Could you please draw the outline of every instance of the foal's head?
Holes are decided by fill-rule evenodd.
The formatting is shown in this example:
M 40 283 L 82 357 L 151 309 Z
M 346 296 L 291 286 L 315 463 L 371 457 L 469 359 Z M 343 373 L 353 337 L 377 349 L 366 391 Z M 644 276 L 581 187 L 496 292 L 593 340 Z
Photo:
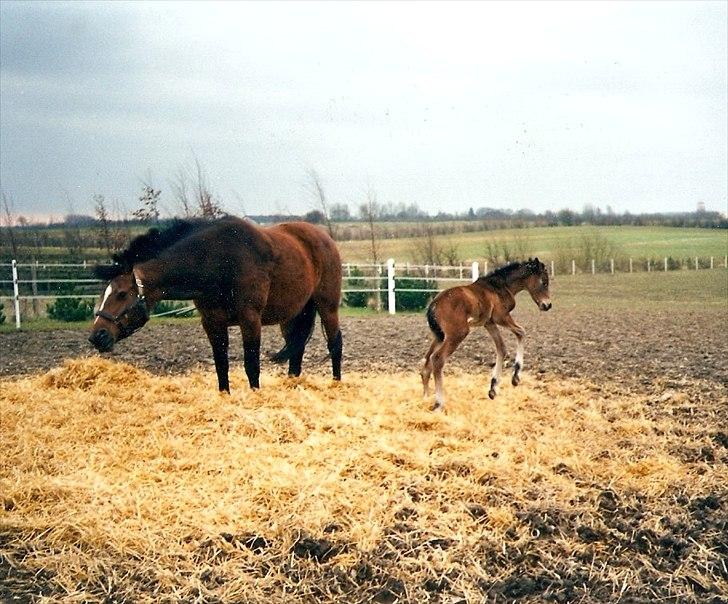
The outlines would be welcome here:
M 132 270 L 116 265 L 95 267 L 96 275 L 103 279 L 110 279 L 109 283 L 101 297 L 95 315 L 89 340 L 98 351 L 103 352 L 110 351 L 116 342 L 130 335 L 141 327 L 149 320 L 149 316 L 146 301 L 140 292 Z
M 524 268 L 526 269 L 525 286 L 534 301 L 541 311 L 548 311 L 552 306 L 550 298 L 549 285 L 549 278 L 548 271 L 544 263 L 537 258 L 533 258 L 524 263 Z

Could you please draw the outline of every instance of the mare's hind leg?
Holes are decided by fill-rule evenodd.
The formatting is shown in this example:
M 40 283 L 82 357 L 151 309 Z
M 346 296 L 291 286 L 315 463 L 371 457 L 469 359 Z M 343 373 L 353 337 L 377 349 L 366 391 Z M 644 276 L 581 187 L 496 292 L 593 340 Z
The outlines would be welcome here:
M 502 372 L 504 358 L 506 353 L 505 344 L 498 328 L 494 323 L 486 323 L 486 328 L 494 341 L 496 348 L 496 362 L 492 372 L 489 393 L 488 391 L 489 398 L 494 399 L 497 392 L 496 388 Z
M 525 329 L 516 323 L 510 315 L 506 315 L 503 325 L 507 327 L 517 338 L 517 348 L 514 366 L 514 370 L 512 380 L 512 385 L 517 386 L 520 381 L 520 372 L 523 366 Z
M 201 312 L 202 324 L 212 348 L 214 361 L 217 375 L 219 390 L 230 392 L 229 383 L 229 359 L 228 354 L 229 338 L 226 317 L 216 318 L 213 313 Z
M 442 409 L 444 406 L 443 373 L 444 366 L 447 359 L 456 349 L 460 343 L 464 340 L 468 333 L 467 325 L 464 329 L 448 333 L 442 343 L 437 342 L 437 345 L 431 355 L 431 362 L 435 380 L 435 403 L 432 408 L 433 411 Z
M 343 351 L 343 339 L 339 324 L 338 311 L 338 299 L 334 302 L 329 302 L 321 300 L 316 300 L 317 309 L 320 316 L 327 341 L 327 346 L 331 357 L 333 380 L 341 380 L 341 370 Z
M 420 372 L 423 386 L 423 397 L 429 397 L 429 384 L 432 371 L 432 363 L 431 358 L 432 354 L 436 348 L 441 342 L 436 338 L 434 338 L 425 356 L 423 365 Z

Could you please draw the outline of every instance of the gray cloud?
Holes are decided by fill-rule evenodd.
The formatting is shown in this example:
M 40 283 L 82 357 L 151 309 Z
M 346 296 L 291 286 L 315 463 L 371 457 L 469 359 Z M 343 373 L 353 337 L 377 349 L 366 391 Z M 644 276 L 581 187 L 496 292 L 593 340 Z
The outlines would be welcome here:
M 141 175 L 150 170 L 161 186 L 194 151 L 206 166 L 214 185 L 236 211 L 235 190 L 251 212 L 307 210 L 311 202 L 304 190 L 306 168 L 315 167 L 325 178 L 331 199 L 357 204 L 367 183 L 374 185 L 383 201 L 414 202 L 431 211 L 492 205 L 541 209 L 596 203 L 634 211 L 693 209 L 697 200 L 722 210 L 726 201 L 726 6 L 722 3 L 631 3 L 401 4 L 17 3 L 0 3 L 0 179 L 23 213 L 62 212 L 67 192 L 77 208 L 90 208 L 91 193 L 100 192 L 132 205 Z

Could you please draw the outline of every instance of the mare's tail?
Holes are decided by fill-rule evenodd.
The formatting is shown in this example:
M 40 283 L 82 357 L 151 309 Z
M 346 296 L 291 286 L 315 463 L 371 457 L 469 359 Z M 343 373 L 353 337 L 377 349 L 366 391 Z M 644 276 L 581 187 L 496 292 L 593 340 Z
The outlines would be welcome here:
M 313 299 L 310 298 L 300 313 L 290 322 L 288 332 L 285 336 L 285 344 L 282 349 L 270 357 L 273 362 L 280 363 L 287 361 L 292 357 L 303 352 L 313 333 L 316 315 L 316 309 Z
M 439 341 L 444 341 L 445 335 L 442 329 L 439 325 L 435 316 L 435 304 L 434 302 L 429 305 L 427 312 L 427 318 L 428 324 L 431 330 L 435 336 Z

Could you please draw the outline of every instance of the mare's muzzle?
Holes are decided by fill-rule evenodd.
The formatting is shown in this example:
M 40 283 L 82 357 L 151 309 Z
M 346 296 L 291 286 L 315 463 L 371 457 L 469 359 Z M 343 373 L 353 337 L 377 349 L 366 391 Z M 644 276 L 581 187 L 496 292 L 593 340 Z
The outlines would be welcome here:
M 92 333 L 88 340 L 101 352 L 106 352 L 112 349 L 115 342 L 125 338 L 129 336 L 144 326 L 149 319 L 149 314 L 145 299 L 140 296 L 134 303 L 127 307 L 115 316 L 105 311 L 100 310 L 95 313 L 95 316 L 101 317 L 113 323 L 118 328 L 118 334 L 115 340 L 111 333 L 106 329 L 100 329 Z
M 95 331 L 89 336 L 88 341 L 100 352 L 109 352 L 113 347 L 114 343 L 114 339 L 110 332 L 106 329 L 100 329 Z

